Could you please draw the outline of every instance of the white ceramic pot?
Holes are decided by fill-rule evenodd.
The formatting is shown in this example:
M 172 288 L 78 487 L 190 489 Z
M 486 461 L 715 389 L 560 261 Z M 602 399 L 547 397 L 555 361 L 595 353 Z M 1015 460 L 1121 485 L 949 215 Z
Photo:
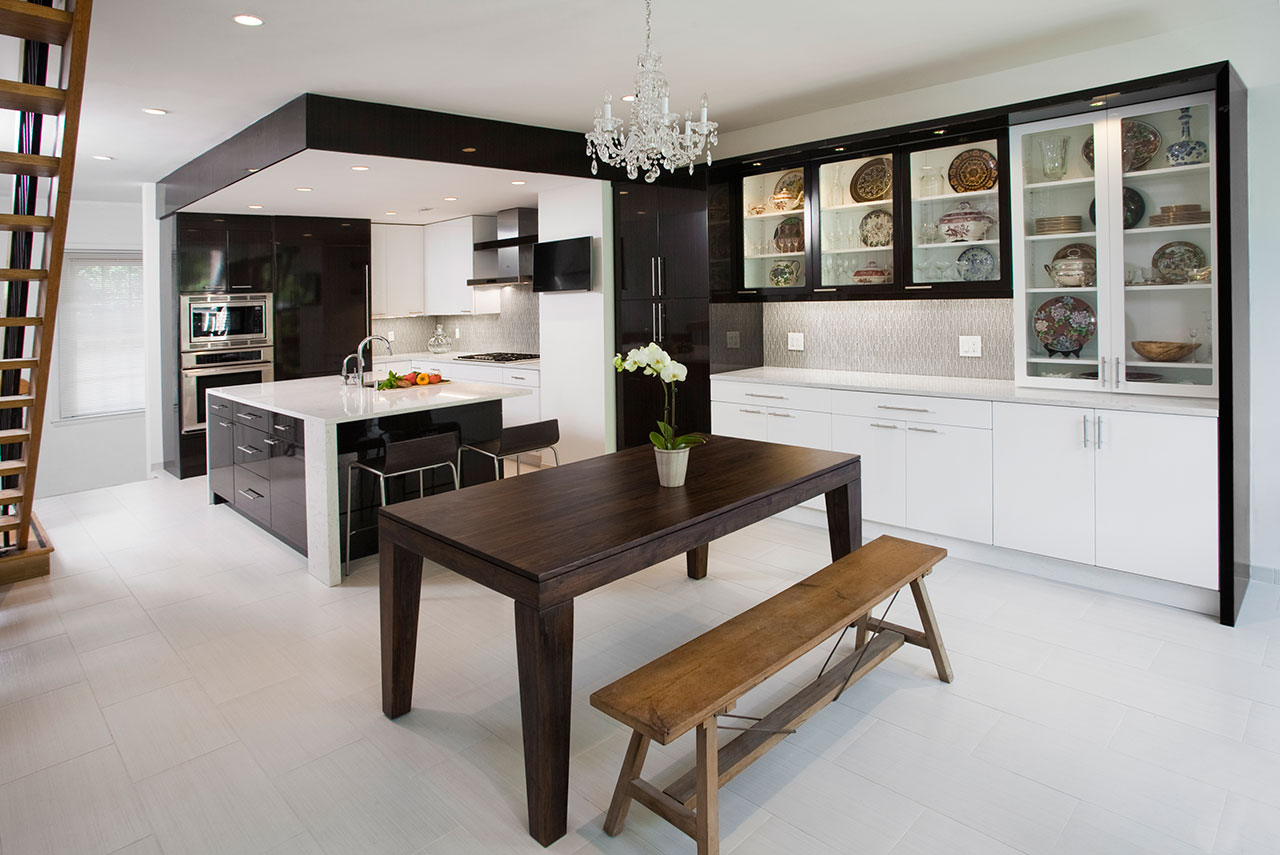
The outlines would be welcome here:
M 686 476 L 690 447 L 671 450 L 660 449 L 655 447 L 656 460 L 659 482 L 662 487 L 679 487 L 684 485 Z

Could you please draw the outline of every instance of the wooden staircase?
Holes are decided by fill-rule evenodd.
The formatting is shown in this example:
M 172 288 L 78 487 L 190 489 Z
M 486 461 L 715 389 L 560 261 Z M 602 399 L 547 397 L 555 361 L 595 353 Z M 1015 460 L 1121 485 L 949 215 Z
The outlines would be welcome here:
M 80 117 L 92 0 L 65 0 L 65 8 L 54 8 L 50 0 L 0 0 L 0 35 L 23 40 L 23 81 L 0 80 L 0 109 L 18 112 L 19 152 L 0 152 L 0 174 L 15 175 L 13 213 L 0 214 L 0 232 L 10 232 L 9 268 L 0 268 L 0 284 L 7 290 L 0 306 L 0 335 L 4 344 L 0 359 L 0 584 L 47 574 L 52 547 L 31 511 L 45 408 Z M 41 153 L 41 137 L 53 134 L 52 155 Z M 43 259 L 39 266 L 30 264 L 36 253 Z

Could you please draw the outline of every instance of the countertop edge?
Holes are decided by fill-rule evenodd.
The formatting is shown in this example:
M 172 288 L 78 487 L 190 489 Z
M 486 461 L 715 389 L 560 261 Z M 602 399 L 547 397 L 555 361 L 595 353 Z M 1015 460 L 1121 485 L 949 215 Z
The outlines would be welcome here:
M 870 392 L 1054 406 L 1069 406 L 1124 411 L 1174 414 L 1217 418 L 1219 414 L 1219 399 L 1170 397 L 1090 391 L 1078 391 L 1016 386 L 1014 381 L 982 378 L 963 378 L 926 375 L 903 375 L 845 371 L 837 369 L 809 369 L 766 366 L 713 373 L 710 378 L 760 384 L 779 384 L 848 391 Z
M 238 403 L 301 419 L 305 422 L 322 422 L 326 425 L 346 423 L 407 413 L 461 406 L 524 396 L 532 394 L 530 389 L 512 386 L 500 386 L 474 381 L 450 381 L 470 387 L 480 387 L 490 390 L 468 400 L 442 404 L 429 402 L 424 406 L 364 414 L 355 414 L 337 417 L 328 417 L 266 402 L 234 392 L 237 387 L 219 387 L 207 390 L 207 393 Z M 372 395 L 375 390 L 368 390 Z

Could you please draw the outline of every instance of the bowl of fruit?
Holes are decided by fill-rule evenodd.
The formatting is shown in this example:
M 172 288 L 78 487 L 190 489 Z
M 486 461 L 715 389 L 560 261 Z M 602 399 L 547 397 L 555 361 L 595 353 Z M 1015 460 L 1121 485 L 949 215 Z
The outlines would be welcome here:
M 393 371 L 389 371 L 387 378 L 377 383 L 376 390 L 381 391 L 403 389 L 449 382 L 443 379 L 440 373 L 427 371 L 419 372 L 410 372 L 404 375 L 397 374 Z

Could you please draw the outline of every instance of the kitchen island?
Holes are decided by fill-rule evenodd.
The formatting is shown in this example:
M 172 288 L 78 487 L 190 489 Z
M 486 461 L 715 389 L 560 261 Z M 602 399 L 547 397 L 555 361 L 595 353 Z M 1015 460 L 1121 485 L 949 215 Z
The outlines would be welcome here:
M 384 440 L 457 430 L 463 443 L 498 437 L 502 426 L 502 401 L 529 393 L 519 388 L 461 381 L 382 391 L 345 384 L 336 376 L 218 388 L 208 392 L 209 503 L 230 502 L 239 512 L 307 556 L 309 572 L 328 586 L 342 583 L 343 496 L 346 462 L 379 454 Z M 463 486 L 493 479 L 492 467 L 463 457 Z M 372 523 L 374 507 L 358 502 L 362 525 Z M 446 484 L 452 490 L 452 481 L 440 475 L 428 481 L 428 486 Z M 353 545 L 353 554 L 358 557 L 362 550 Z M 360 543 L 374 544 L 371 535 Z

